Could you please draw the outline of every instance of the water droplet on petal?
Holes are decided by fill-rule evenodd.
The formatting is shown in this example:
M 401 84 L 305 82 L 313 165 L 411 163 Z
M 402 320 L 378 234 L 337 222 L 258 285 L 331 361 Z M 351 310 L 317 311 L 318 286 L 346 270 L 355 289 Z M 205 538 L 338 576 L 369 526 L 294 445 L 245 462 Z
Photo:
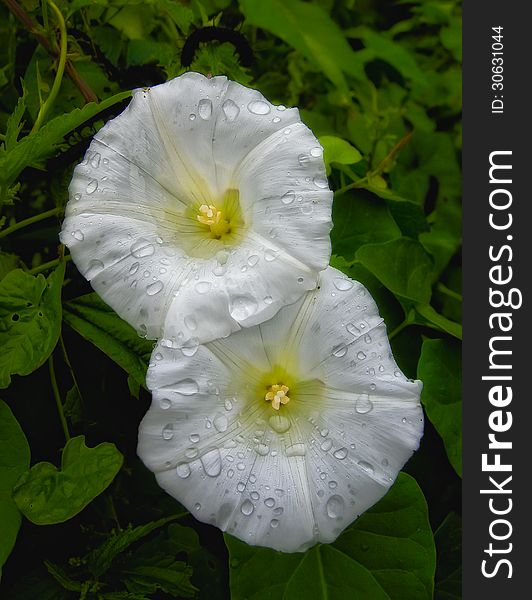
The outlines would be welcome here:
M 284 433 L 290 429 L 291 424 L 289 419 L 281 415 L 274 415 L 269 418 L 269 424 L 272 429 L 278 433 Z
M 79 201 L 81 199 L 82 195 L 80 193 L 76 193 L 74 196 L 74 200 Z
M 136 262 L 132 264 L 129 270 L 129 274 L 132 275 L 133 275 L 139 270 L 140 264 L 137 262 Z
M 266 296 L 264 299 L 264 303 L 267 305 L 268 305 L 272 304 L 273 300 L 274 299 L 270 296 Z
M 93 194 L 98 188 L 98 182 L 96 179 L 92 179 L 87 185 L 86 190 L 87 194 Z
M 258 255 L 250 255 L 247 260 L 248 265 L 252 267 L 256 265 L 259 262 L 260 258 Z
M 192 459 L 196 458 L 198 454 L 198 449 L 196 448 L 188 448 L 187 450 L 186 448 L 185 455 L 186 457 Z
M 267 262 L 271 262 L 275 260 L 277 256 L 277 252 L 269 249 L 265 251 L 264 256 L 264 257 Z
M 367 394 L 361 394 L 356 401 L 355 405 L 355 409 L 357 413 L 362 414 L 366 414 L 370 412 L 373 408 L 373 404 Z
M 85 277 L 90 281 L 100 273 L 104 268 L 104 264 L 100 261 L 95 259 L 90 261 L 88 267 Z
M 196 503 L 194 506 L 194 508 L 197 512 L 198 511 L 201 509 L 201 505 L 200 503 Z
M 333 443 L 331 439 L 326 439 L 320 446 L 323 451 L 328 452 L 332 447 Z
M 321 157 L 323 154 L 323 149 L 320 147 L 315 147 L 311 149 L 310 154 L 314 157 Z
M 372 465 L 366 461 L 361 460 L 357 462 L 358 466 L 359 466 L 365 471 L 370 474 L 374 474 L 374 469 Z
M 259 100 L 257 101 L 253 101 L 248 104 L 248 109 L 251 113 L 259 115 L 265 115 L 269 113 L 271 109 L 269 104 L 263 101 Z
M 197 351 L 199 347 L 199 338 L 193 337 L 186 341 L 181 348 L 181 351 L 184 356 L 190 357 L 194 355 Z
M 311 159 L 309 155 L 307 154 L 300 154 L 298 157 L 298 161 L 301 166 L 305 166 L 309 163 Z
M 346 291 L 352 288 L 354 284 L 352 281 L 343 277 L 338 277 L 333 280 L 334 285 L 338 290 L 342 291 Z
M 315 177 L 313 180 L 314 184 L 319 188 L 324 189 L 328 187 L 328 181 L 326 178 L 320 177 Z
M 202 119 L 207 120 L 211 118 L 213 108 L 212 103 L 210 99 L 201 99 L 198 105 L 198 114 Z
M 233 404 L 231 399 L 227 398 L 224 402 L 224 406 L 227 411 L 231 411 L 233 407 Z
M 288 205 L 292 203 L 295 199 L 295 191 L 291 190 L 288 191 L 282 195 L 281 200 L 283 204 Z
M 189 378 L 178 381 L 174 386 L 173 389 L 178 393 L 185 396 L 189 396 L 198 393 L 199 387 L 196 381 L 192 379 Z
M 233 100 L 227 98 L 222 105 L 222 109 L 228 121 L 232 122 L 236 119 L 240 111 L 239 107 L 236 104 Z
M 264 500 L 264 504 L 269 508 L 273 508 L 275 504 L 275 499 L 270 497 Z
M 171 401 L 167 398 L 162 398 L 159 402 L 160 409 L 167 410 L 171 407 Z
M 243 321 L 253 315 L 257 311 L 258 305 L 256 300 L 251 295 L 240 295 L 242 296 L 237 296 L 231 299 L 229 308 L 232 318 L 238 321 Z
M 75 230 L 71 234 L 73 238 L 79 241 L 83 241 L 84 239 L 84 234 L 80 231 L 82 230 Z
M 208 292 L 210 290 L 211 286 L 211 282 L 205 281 L 201 281 L 197 283 L 196 283 L 195 287 L 196 291 L 200 294 L 204 294 Z
M 181 462 L 183 463 L 179 463 L 176 467 L 176 473 L 179 477 L 184 479 L 190 476 L 191 472 L 191 470 L 189 464 L 185 462 Z
M 136 258 L 142 258 L 150 256 L 154 254 L 154 248 L 151 242 L 143 238 L 141 238 L 131 245 L 130 250 L 131 254 Z
M 257 444 L 254 449 L 255 449 L 256 453 L 262 456 L 264 456 L 268 454 L 270 450 L 269 446 L 265 444 Z
M 237 491 L 241 493 L 244 491 L 246 486 L 245 485 L 243 482 L 239 482 L 237 485 Z
M 252 500 L 256 501 L 259 500 L 260 496 L 258 492 L 254 491 L 250 494 Z
M 345 344 L 341 344 L 336 346 L 335 346 L 332 351 L 332 355 L 336 357 L 340 358 L 346 355 L 348 348 Z
M 199 434 L 191 434 L 189 437 L 190 441 L 193 443 L 198 443 L 200 439 L 200 438 Z
M 347 448 L 344 447 L 337 450 L 333 453 L 333 456 L 338 459 L 341 460 L 345 459 L 347 456 L 348 452 Z
M 333 518 L 340 518 L 343 516 L 345 508 L 345 503 L 342 497 L 338 495 L 332 495 L 328 500 L 326 504 L 326 510 L 328 517 Z
M 364 352 L 360 351 L 357 354 L 357 358 L 360 360 L 364 360 L 366 358 L 366 354 Z
M 189 115 L 189 119 L 192 121 L 194 121 L 196 119 L 196 115 L 192 113 L 192 114 Z
M 89 163 L 91 167 L 95 168 L 95 169 L 99 167 L 100 163 L 101 156 L 100 153 L 96 152 L 92 155 L 92 157 Z
M 216 477 L 220 474 L 222 466 L 221 457 L 219 450 L 216 448 L 210 450 L 205 454 L 200 457 L 201 462 L 204 470 L 207 475 L 211 477 Z
M 223 415 L 221 414 L 217 414 L 213 420 L 213 424 L 217 431 L 222 433 L 226 431 L 228 427 L 228 422 L 227 418 Z
M 250 516 L 253 512 L 254 510 L 254 506 L 250 500 L 245 500 L 241 506 L 241 510 L 242 514 L 246 516 Z
M 335 489 L 337 486 L 338 485 L 336 481 L 331 480 L 328 484 L 329 488 L 331 489 Z
M 162 436 L 164 440 L 168 441 L 172 439 L 174 435 L 174 428 L 172 424 L 169 424 L 165 425 L 162 431 Z
M 305 456 L 306 450 L 305 445 L 301 443 L 296 443 L 286 448 L 285 453 L 287 457 L 301 456 Z
M 160 280 L 158 280 L 153 283 L 147 286 L 146 289 L 146 293 L 150 296 L 156 295 L 157 294 L 163 289 L 164 285 Z
M 279 520 L 275 519 L 272 519 L 270 523 L 270 526 L 273 528 L 277 528 L 279 524 Z

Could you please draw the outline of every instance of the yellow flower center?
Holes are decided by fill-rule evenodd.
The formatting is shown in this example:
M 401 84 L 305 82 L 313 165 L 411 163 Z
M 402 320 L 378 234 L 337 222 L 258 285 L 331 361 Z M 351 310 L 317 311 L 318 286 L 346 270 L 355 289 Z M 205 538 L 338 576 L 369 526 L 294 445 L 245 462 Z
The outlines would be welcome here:
M 288 386 L 281 384 L 274 384 L 269 387 L 267 392 L 265 396 L 265 400 L 271 402 L 272 406 L 275 410 L 279 410 L 281 405 L 286 405 L 291 400 L 287 394 L 289 390 Z
M 196 218 L 198 222 L 209 227 L 212 234 L 215 239 L 219 239 L 223 236 L 231 232 L 231 226 L 229 221 L 225 219 L 222 211 L 213 205 L 202 204 L 199 208 Z

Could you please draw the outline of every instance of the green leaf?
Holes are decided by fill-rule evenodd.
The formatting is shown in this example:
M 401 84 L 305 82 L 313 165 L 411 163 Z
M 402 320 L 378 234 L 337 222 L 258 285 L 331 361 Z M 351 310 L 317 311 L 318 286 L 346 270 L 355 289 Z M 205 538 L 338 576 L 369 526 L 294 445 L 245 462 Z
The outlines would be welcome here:
M 435 540 L 437 551 L 438 560 L 435 581 L 435 600 L 460 600 L 462 597 L 462 570 L 461 559 L 462 535 L 461 518 L 454 513 L 449 513 L 435 533 Z
M 169 567 L 147 566 L 138 566 L 121 572 L 127 576 L 124 582 L 129 591 L 133 593 L 138 593 L 153 594 L 159 589 L 175 597 L 193 598 L 197 590 L 190 583 L 190 578 L 193 570 L 181 561 L 173 561 Z
M 358 150 L 345 140 L 335 136 L 322 136 L 318 139 L 324 150 L 324 159 L 328 175 L 331 169 L 331 163 L 334 163 L 347 165 L 354 164 L 362 160 L 362 156 Z
M 16 144 L 23 125 L 22 121 L 26 108 L 25 100 L 26 96 L 26 91 L 24 88 L 23 93 L 18 99 L 15 109 L 8 119 L 7 124 L 5 138 L 3 146 L 0 150 L 0 156 L 5 152 L 10 151 Z
M 429 302 L 431 295 L 431 278 L 433 265 L 431 260 L 421 245 L 417 242 L 408 238 L 399 238 L 380 244 L 368 244 L 358 249 L 356 253 L 356 259 L 371 272 L 391 291 L 400 299 L 425 304 Z
M 228 535 L 224 536 L 230 553 L 230 583 L 232 600 L 297 600 L 304 598 L 315 600 L 343 600 L 350 598 L 381 600 L 428 600 L 432 598 L 435 563 L 434 541 L 428 520 L 428 513 L 425 499 L 415 480 L 402 472 L 394 485 L 383 499 L 360 517 L 332 544 L 317 545 L 305 553 L 285 554 L 264 548 L 252 547 Z
M 65 263 L 63 262 L 45 279 L 43 275 L 33 276 L 19 269 L 9 272 L 0 283 L 0 345 L 2 349 L 0 356 L 0 389 L 9 386 L 12 374 L 27 375 L 43 364 L 53 350 L 58 340 L 61 326 L 61 292 L 65 269 Z
M 378 243 L 401 237 L 401 231 L 392 217 L 385 202 L 379 198 L 356 190 L 335 197 L 333 205 L 333 219 L 334 227 L 331 234 L 333 253 L 344 257 L 349 260 L 353 259 L 358 248 L 366 244 Z
M 347 86 L 344 76 L 344 72 L 360 79 L 365 79 L 363 65 L 356 53 L 351 49 L 338 25 L 318 5 L 294 0 L 287 2 L 280 0 L 240 0 L 240 7 L 248 23 L 269 31 L 283 40 L 320 68 L 327 77 L 340 89 L 347 92 Z
M 434 325 L 442 331 L 450 334 L 454 337 L 460 340 L 462 339 L 462 326 L 458 323 L 454 322 L 440 314 L 430 305 L 416 305 L 416 312 L 424 319 L 415 319 L 420 324 L 425 324 L 426 321 Z
M 105 574 L 111 566 L 114 559 L 134 544 L 148 535 L 155 530 L 176 519 L 176 516 L 171 516 L 136 527 L 129 526 L 125 529 L 113 532 L 109 538 L 99 547 L 95 549 L 86 557 L 87 565 L 93 575 L 98 578 Z
M 47 123 L 35 133 L 25 137 L 16 144 L 12 150 L 0 156 L 0 184 L 4 192 L 18 176 L 25 167 L 37 164 L 52 153 L 62 141 L 64 137 L 74 129 L 106 109 L 132 95 L 129 90 L 115 95 L 99 103 L 89 103 L 80 109 L 76 108 L 69 113 L 56 117 Z
M 93 292 L 66 303 L 63 310 L 63 318 L 67 324 L 102 351 L 125 370 L 136 382 L 145 387 L 145 375 L 147 368 L 147 364 L 153 348 L 153 343 L 140 337 L 132 327 L 124 321 Z
M 29 469 L 30 459 L 30 449 L 24 433 L 7 404 L 0 399 L 0 528 L 1 532 L 0 539 L 0 572 L 15 543 L 21 521 L 21 517 L 18 509 L 11 496 L 13 487 L 22 473 Z
M 118 472 L 123 462 L 123 457 L 114 444 L 105 442 L 93 448 L 88 448 L 85 444 L 85 436 L 79 436 L 69 440 L 62 453 L 61 471 L 49 462 L 42 462 L 35 465 L 20 478 L 13 494 L 14 499 L 19 509 L 27 519 L 38 525 L 44 525 L 60 523 L 72 518 L 87 506 L 92 500 L 106 489 Z
M 444 443 L 448 458 L 456 472 L 461 476 L 462 469 L 461 458 L 462 443 L 461 436 L 462 409 L 461 402 L 461 353 L 459 344 L 450 340 L 433 339 L 424 341 L 418 367 L 417 377 L 423 381 L 423 389 L 421 399 L 428 417 L 442 438 Z

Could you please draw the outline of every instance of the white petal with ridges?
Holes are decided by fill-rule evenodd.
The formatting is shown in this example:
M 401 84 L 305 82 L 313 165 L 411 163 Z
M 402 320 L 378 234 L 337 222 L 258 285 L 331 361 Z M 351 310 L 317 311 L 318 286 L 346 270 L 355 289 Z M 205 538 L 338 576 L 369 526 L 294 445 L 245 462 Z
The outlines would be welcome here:
M 146 382 L 153 393 L 153 404 L 140 426 L 138 453 L 147 466 L 155 472 L 159 483 L 201 520 L 215 525 L 250 543 L 289 552 L 302 550 L 317 542 L 332 542 L 347 525 L 384 495 L 400 469 L 418 445 L 423 431 L 423 415 L 419 400 L 422 384 L 405 379 L 392 358 L 383 323 L 367 290 L 330 267 L 321 274 L 319 290 L 309 292 L 299 301 L 282 309 L 269 321 L 199 347 L 193 356 L 184 356 L 180 350 L 156 347 Z M 291 399 L 277 411 L 265 399 L 261 376 L 276 366 L 294 370 L 288 393 Z M 178 389 L 187 378 L 197 383 L 197 394 L 183 395 Z M 372 340 L 345 325 L 364 322 Z M 338 341 L 349 347 L 347 353 L 331 357 L 331 350 Z M 368 358 L 353 363 L 346 357 L 352 352 L 364 352 Z M 176 432 L 170 440 L 166 431 Z
M 323 160 L 310 152 L 319 145 L 312 133 L 300 122 L 297 109 L 278 110 L 259 93 L 221 77 L 208 78 L 193 72 L 162 85 L 136 92 L 128 108 L 98 131 L 83 161 L 74 171 L 61 239 L 68 246 L 76 264 L 106 302 L 138 330 L 153 338 L 163 337 L 175 345 L 204 342 L 262 322 L 315 286 L 318 272 L 327 266 L 331 251 L 329 238 L 332 194 L 326 186 Z M 186 242 L 197 223 L 188 211 L 202 203 L 208 205 L 229 189 L 237 189 L 244 223 L 234 245 L 222 249 L 223 261 L 213 249 L 212 255 L 196 254 Z M 149 270 L 154 292 L 160 280 L 164 286 L 153 294 L 142 295 L 149 282 L 132 292 L 130 272 L 138 265 L 142 273 Z M 131 247 L 147 240 L 156 248 L 152 256 L 135 257 Z M 159 258 L 171 259 L 172 269 L 157 265 Z M 286 203 L 286 195 L 294 192 L 294 203 Z M 186 326 L 186 319 L 198 325 L 192 330 Z M 209 287 L 209 294 L 196 293 Z M 161 276 L 151 271 L 162 268 Z M 303 152 L 309 159 L 298 159 Z M 168 313 L 167 328 L 163 326 Z

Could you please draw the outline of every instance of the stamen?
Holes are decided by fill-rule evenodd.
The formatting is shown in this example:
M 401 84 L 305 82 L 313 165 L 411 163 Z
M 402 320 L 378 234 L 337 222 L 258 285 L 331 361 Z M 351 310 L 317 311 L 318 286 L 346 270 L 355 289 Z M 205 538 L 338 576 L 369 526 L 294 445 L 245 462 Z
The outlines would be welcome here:
M 265 400 L 271 402 L 272 406 L 275 410 L 279 410 L 281 405 L 285 405 L 291 400 L 287 394 L 289 390 L 288 386 L 281 384 L 273 384 L 268 390 L 265 396 Z
M 232 231 L 230 223 L 224 216 L 222 212 L 214 205 L 210 205 L 202 204 L 199 208 L 196 217 L 198 222 L 209 227 L 211 233 L 215 238 L 219 239 Z

